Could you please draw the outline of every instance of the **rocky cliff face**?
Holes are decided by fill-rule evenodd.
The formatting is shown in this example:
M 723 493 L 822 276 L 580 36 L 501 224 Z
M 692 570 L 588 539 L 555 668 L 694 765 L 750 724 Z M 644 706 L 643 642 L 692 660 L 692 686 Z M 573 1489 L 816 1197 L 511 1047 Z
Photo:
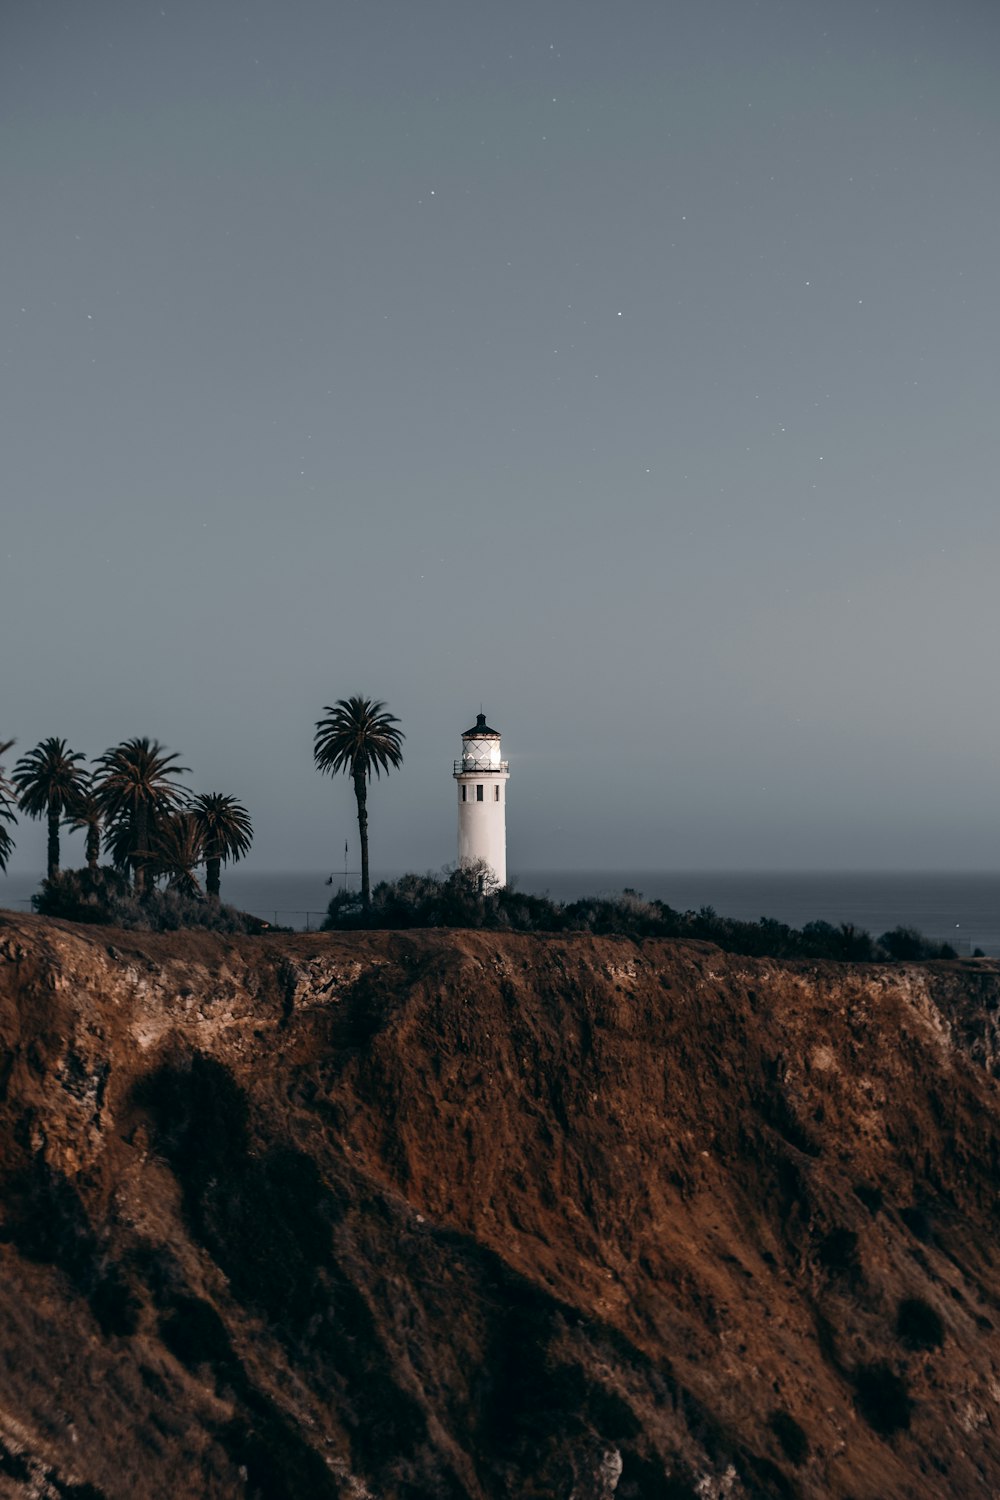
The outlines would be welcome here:
M 438 1497 L 710 1500 L 751 1496 L 884 1500 L 1000 1494 L 1000 1268 L 997 1251 L 999 974 L 987 965 L 876 968 L 783 965 L 725 955 L 705 945 L 444 932 L 246 939 L 112 934 L 23 917 L 0 920 L 0 1494 L 23 1497 Z

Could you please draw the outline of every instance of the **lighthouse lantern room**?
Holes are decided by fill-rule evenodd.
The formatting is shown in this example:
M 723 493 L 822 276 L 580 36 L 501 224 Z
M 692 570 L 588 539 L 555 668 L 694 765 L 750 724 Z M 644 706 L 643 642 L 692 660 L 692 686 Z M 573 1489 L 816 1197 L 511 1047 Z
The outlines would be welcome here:
M 458 788 L 458 859 L 460 865 L 469 865 L 481 860 L 491 867 L 500 885 L 506 885 L 506 842 L 505 819 L 506 783 L 509 777 L 509 763 L 501 758 L 501 734 L 487 725 L 485 715 L 481 712 L 472 728 L 462 734 L 462 758 L 455 761 L 453 774 Z

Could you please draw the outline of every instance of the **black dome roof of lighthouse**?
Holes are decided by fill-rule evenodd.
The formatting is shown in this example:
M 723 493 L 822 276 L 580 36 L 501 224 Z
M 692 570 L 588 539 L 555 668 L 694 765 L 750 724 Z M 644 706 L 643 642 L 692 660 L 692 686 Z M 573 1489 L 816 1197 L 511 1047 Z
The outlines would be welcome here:
M 486 725 L 485 715 L 480 711 L 475 726 L 462 733 L 462 739 L 472 738 L 495 737 L 500 738 L 500 732 Z

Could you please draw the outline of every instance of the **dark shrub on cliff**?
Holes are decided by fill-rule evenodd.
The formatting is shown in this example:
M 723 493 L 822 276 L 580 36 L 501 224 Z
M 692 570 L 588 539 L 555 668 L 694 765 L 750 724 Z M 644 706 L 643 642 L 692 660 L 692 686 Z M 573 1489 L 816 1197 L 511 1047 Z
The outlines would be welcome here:
M 872 1429 L 881 1436 L 886 1437 L 896 1432 L 909 1429 L 912 1407 L 905 1380 L 898 1376 L 885 1362 L 860 1366 L 854 1373 L 855 1399 L 859 1412 Z
M 565 930 L 590 932 L 600 935 L 622 934 L 634 937 L 680 936 L 685 920 L 662 902 L 646 901 L 640 894 L 627 888 L 620 896 L 610 897 L 584 898 L 557 909 L 559 913 L 559 925 Z
M 155 890 L 141 902 L 134 903 L 135 921 L 124 921 L 121 925 L 139 927 L 146 921 L 150 930 L 163 932 L 187 929 L 202 929 L 221 933 L 254 934 L 267 930 L 268 923 L 228 905 L 168 890 Z
M 171 891 L 150 890 L 142 899 L 133 892 L 126 877 L 112 868 L 103 867 L 93 871 L 86 869 L 62 871 L 50 879 L 44 880 L 38 893 L 32 897 L 33 907 L 39 914 L 78 922 L 155 932 L 201 929 L 225 933 L 256 933 L 265 929 L 267 924 L 232 907 Z
M 915 928 L 899 926 L 880 936 L 879 945 L 890 959 L 904 961 L 914 961 L 945 958 L 952 959 L 957 956 L 955 950 L 947 943 L 936 943 L 928 939 Z
M 785 1454 L 794 1465 L 799 1466 L 808 1458 L 810 1449 L 808 1437 L 802 1427 L 789 1413 L 782 1409 L 776 1409 L 769 1415 L 768 1424 L 777 1437 Z
M 33 909 L 39 914 L 74 921 L 102 925 L 113 923 L 112 912 L 119 904 L 131 902 L 131 888 L 127 877 L 111 867 L 101 867 L 94 870 L 89 868 L 62 871 L 42 881 L 40 889 L 32 898 Z
M 802 949 L 806 956 L 839 957 L 846 961 L 862 962 L 875 960 L 878 956 L 877 947 L 869 933 L 848 922 L 836 926 L 826 921 L 819 920 L 805 924 L 801 932 Z
M 339 892 L 330 902 L 323 930 L 364 927 L 395 929 L 417 927 L 446 927 L 536 930 L 536 924 L 544 927 L 544 916 L 554 908 L 542 899 L 521 897 L 506 889 L 501 890 L 486 865 L 462 866 L 442 876 L 408 874 L 393 882 L 381 882 L 372 890 L 370 911 L 365 914 L 359 893 Z M 537 902 L 537 909 L 529 909 L 525 903 Z
M 917 1351 L 925 1351 L 940 1348 L 944 1340 L 944 1327 L 941 1317 L 932 1306 L 921 1298 L 909 1298 L 903 1300 L 898 1306 L 896 1334 L 908 1348 Z
M 566 904 L 497 885 L 488 866 L 482 864 L 445 871 L 441 876 L 412 874 L 375 886 L 367 914 L 357 893 L 340 891 L 330 902 L 323 930 L 432 928 L 447 927 L 526 932 L 576 932 L 644 938 L 688 938 L 712 942 L 727 951 L 764 958 L 880 962 L 891 960 L 955 958 L 954 950 L 908 929 L 897 929 L 876 942 L 868 932 L 849 923 L 810 922 L 800 930 L 765 916 L 756 922 L 724 917 L 710 907 L 680 913 L 659 900 L 648 900 L 630 888 L 617 895 L 588 897 Z

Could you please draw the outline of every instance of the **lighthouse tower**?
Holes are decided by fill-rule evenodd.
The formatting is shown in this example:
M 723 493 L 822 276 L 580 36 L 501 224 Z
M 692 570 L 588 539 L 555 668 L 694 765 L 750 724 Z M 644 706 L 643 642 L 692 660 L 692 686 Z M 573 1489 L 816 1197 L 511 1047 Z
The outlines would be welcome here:
M 506 785 L 509 775 L 508 762 L 501 759 L 501 732 L 488 727 L 484 714 L 480 712 L 474 726 L 462 734 L 462 758 L 454 762 L 454 775 L 458 791 L 458 858 L 460 866 L 482 860 L 492 868 L 500 885 L 507 884 L 505 817 Z

